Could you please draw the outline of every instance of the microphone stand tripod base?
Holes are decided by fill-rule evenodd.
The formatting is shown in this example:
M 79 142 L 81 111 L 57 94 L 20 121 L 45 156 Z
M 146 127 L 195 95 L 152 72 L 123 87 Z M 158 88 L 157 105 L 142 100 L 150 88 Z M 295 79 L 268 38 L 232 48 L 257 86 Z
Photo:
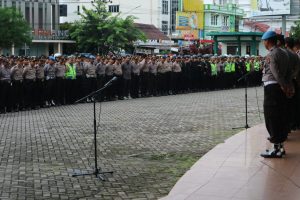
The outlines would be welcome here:
M 97 169 L 93 172 L 89 173 L 75 173 L 71 176 L 74 177 L 85 176 L 94 175 L 95 175 L 95 177 L 103 181 L 107 181 L 107 176 L 106 178 L 105 174 L 113 174 L 113 171 L 106 171 L 104 172 L 100 170 L 102 169 Z
M 232 128 L 233 130 L 240 129 L 249 129 L 250 127 L 248 124 L 242 127 L 238 127 Z

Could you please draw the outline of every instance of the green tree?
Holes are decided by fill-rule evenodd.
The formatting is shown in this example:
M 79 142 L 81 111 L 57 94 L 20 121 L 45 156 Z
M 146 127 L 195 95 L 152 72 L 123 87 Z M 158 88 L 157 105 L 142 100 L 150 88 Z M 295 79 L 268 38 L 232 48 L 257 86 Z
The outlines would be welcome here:
M 295 38 L 296 39 L 300 39 L 300 21 L 296 21 L 295 24 L 295 26 L 292 26 L 290 32 L 291 37 Z
M 96 0 L 93 4 L 93 9 L 87 9 L 83 6 L 83 12 L 81 15 L 81 20 L 74 23 L 70 30 L 70 34 L 72 39 L 76 40 L 78 47 L 83 51 L 93 52 L 97 52 L 103 54 L 110 52 L 114 52 L 118 51 L 122 49 L 128 49 L 133 46 L 133 42 L 137 40 L 145 40 L 145 36 L 143 32 L 138 29 L 134 26 L 134 16 L 129 16 L 124 19 L 121 18 L 120 15 L 112 16 L 110 12 L 107 11 L 106 7 L 106 3 L 100 0 Z
M 31 31 L 30 27 L 26 21 L 24 19 L 21 13 L 17 10 L 13 8 L 0 8 L 0 22 L 1 26 L 0 31 L 0 52 L 1 52 L 3 48 L 10 48 L 13 44 L 16 48 L 24 44 L 25 43 L 30 44 L 32 40 L 31 35 Z

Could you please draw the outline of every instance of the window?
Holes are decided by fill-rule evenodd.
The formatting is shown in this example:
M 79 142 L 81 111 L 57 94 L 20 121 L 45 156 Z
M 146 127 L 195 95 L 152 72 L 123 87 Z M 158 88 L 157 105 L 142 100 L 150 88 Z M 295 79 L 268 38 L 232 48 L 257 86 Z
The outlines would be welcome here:
M 166 35 L 168 35 L 168 21 L 162 21 L 162 32 Z
M 63 17 L 67 17 L 67 5 L 60 5 L 60 16 Z
M 27 1 L 25 4 L 25 19 L 29 24 L 30 22 L 30 9 L 29 4 Z
M 43 7 L 43 4 L 41 3 L 39 3 L 39 10 L 38 14 L 39 18 L 38 16 L 39 26 L 38 24 L 39 29 L 43 29 L 44 27 L 43 28 L 44 24 L 44 20 L 43 22 L 44 18 Z
M 228 22 L 229 16 L 223 16 L 222 21 L 222 25 L 224 26 L 228 26 Z
M 162 2 L 162 14 L 168 14 L 168 1 L 164 0 Z
M 119 5 L 109 5 L 109 12 L 114 13 L 118 13 L 119 11 Z
M 218 19 L 219 15 L 211 15 L 211 25 L 213 26 L 217 26 L 218 24 Z
M 171 30 L 173 33 L 176 29 L 176 13 L 179 9 L 179 1 L 177 0 L 172 0 L 171 3 L 171 14 L 170 18 Z
M 80 15 L 80 6 L 77 6 L 77 15 Z
M 222 5 L 223 5 L 227 4 L 227 0 L 219 0 L 219 4 Z

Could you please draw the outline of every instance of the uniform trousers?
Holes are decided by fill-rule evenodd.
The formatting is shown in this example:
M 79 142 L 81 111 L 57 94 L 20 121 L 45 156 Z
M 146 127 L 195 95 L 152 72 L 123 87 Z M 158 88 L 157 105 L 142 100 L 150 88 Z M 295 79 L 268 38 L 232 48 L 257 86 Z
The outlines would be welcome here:
M 55 89 L 55 100 L 57 104 L 64 105 L 65 103 L 65 81 L 63 77 L 58 77 L 56 78 Z
M 295 91 L 295 95 L 296 107 L 295 111 L 296 109 L 296 113 L 295 120 L 297 129 L 300 129 L 300 85 L 296 84 Z
M 113 89 L 114 95 L 117 95 L 118 97 L 118 99 L 123 99 L 124 95 L 123 97 L 123 79 L 122 75 L 115 75 L 117 78 L 116 82 L 112 85 Z
M 163 73 L 163 79 L 162 83 L 163 85 L 162 84 L 163 90 L 163 94 L 168 94 L 170 92 L 171 88 L 171 72 L 165 72 L 167 73 Z
M 113 100 L 115 97 L 115 93 L 114 88 L 115 90 L 114 83 L 113 85 L 107 88 L 106 89 L 106 99 L 109 100 Z M 112 75 L 106 75 L 105 78 L 106 79 L 105 82 L 107 82 L 111 80 L 114 76 Z
M 77 89 L 78 89 L 76 84 L 76 82 L 77 84 L 76 79 L 65 79 L 65 95 L 66 103 L 68 104 L 72 104 L 77 100 L 78 100 L 83 97 L 84 94 L 82 92 L 80 95 L 79 91 L 77 94 Z M 78 98 L 77 96 L 78 93 Z
M 73 88 L 74 88 L 70 95 L 73 96 L 73 99 L 78 100 L 84 96 L 83 87 L 83 83 L 84 77 L 82 76 L 76 76 L 76 79 L 71 83 L 69 83 L 70 87 Z M 66 82 L 68 82 L 67 80 Z
M 139 88 L 140 80 L 140 76 L 137 74 L 132 73 L 131 86 L 131 97 L 134 98 L 138 98 L 139 96 Z
M 50 80 L 46 80 L 45 85 L 46 86 L 45 89 L 45 100 L 49 102 L 53 100 L 55 100 L 55 79 L 48 79 Z
M 172 72 L 172 76 L 171 85 L 172 93 L 175 94 L 179 93 L 180 89 L 180 84 L 181 86 L 180 79 L 181 72 Z
M 123 77 L 123 96 L 128 98 L 130 94 L 130 89 L 131 85 L 130 87 L 131 83 L 131 79 L 124 79 Z
M 36 106 L 36 104 L 35 100 L 34 95 L 36 91 L 35 90 L 35 79 L 25 79 L 23 83 L 24 87 L 24 107 L 27 108 L 31 109 L 32 108 L 35 106 Z
M 2 112 L 6 110 L 9 111 L 11 110 L 12 103 L 11 98 L 12 90 L 11 83 L 8 81 L 1 81 L 0 84 L 0 112 Z
M 148 94 L 149 86 L 149 72 L 141 72 L 141 94 L 142 96 L 146 96 Z
M 157 95 L 157 75 L 153 73 L 150 73 L 149 76 L 149 94 L 155 96 Z
M 279 84 L 272 84 L 264 87 L 264 108 L 265 124 L 270 136 L 270 142 L 276 144 L 283 143 L 287 138 L 288 132 L 287 109 L 287 99 Z
M 24 96 L 23 81 L 18 81 L 14 80 L 13 82 L 12 80 L 12 94 L 11 98 L 12 100 L 12 105 L 14 108 L 18 108 L 20 109 L 24 107 Z
M 97 78 L 97 90 L 103 87 L 105 83 L 105 75 L 98 75 Z M 103 91 L 96 96 L 96 99 L 99 101 L 103 101 L 104 99 L 106 90 Z
M 36 86 L 35 94 L 35 98 L 38 106 L 39 105 L 41 108 L 44 104 L 45 98 L 45 83 L 44 79 L 36 79 L 35 88 Z

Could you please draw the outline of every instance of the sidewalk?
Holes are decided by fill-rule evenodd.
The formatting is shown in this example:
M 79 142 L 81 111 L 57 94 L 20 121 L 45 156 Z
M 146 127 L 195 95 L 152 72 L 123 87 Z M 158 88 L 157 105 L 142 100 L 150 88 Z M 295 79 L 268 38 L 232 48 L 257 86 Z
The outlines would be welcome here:
M 259 156 L 260 153 L 271 146 L 266 139 L 268 135 L 264 125 L 260 125 L 238 134 L 230 138 L 223 143 L 218 145 L 199 160 L 176 184 L 167 197 L 161 199 L 164 200 L 256 200 L 300 200 L 300 132 L 294 132 L 290 135 L 288 140 L 285 145 L 287 154 L 283 159 L 264 159 Z

